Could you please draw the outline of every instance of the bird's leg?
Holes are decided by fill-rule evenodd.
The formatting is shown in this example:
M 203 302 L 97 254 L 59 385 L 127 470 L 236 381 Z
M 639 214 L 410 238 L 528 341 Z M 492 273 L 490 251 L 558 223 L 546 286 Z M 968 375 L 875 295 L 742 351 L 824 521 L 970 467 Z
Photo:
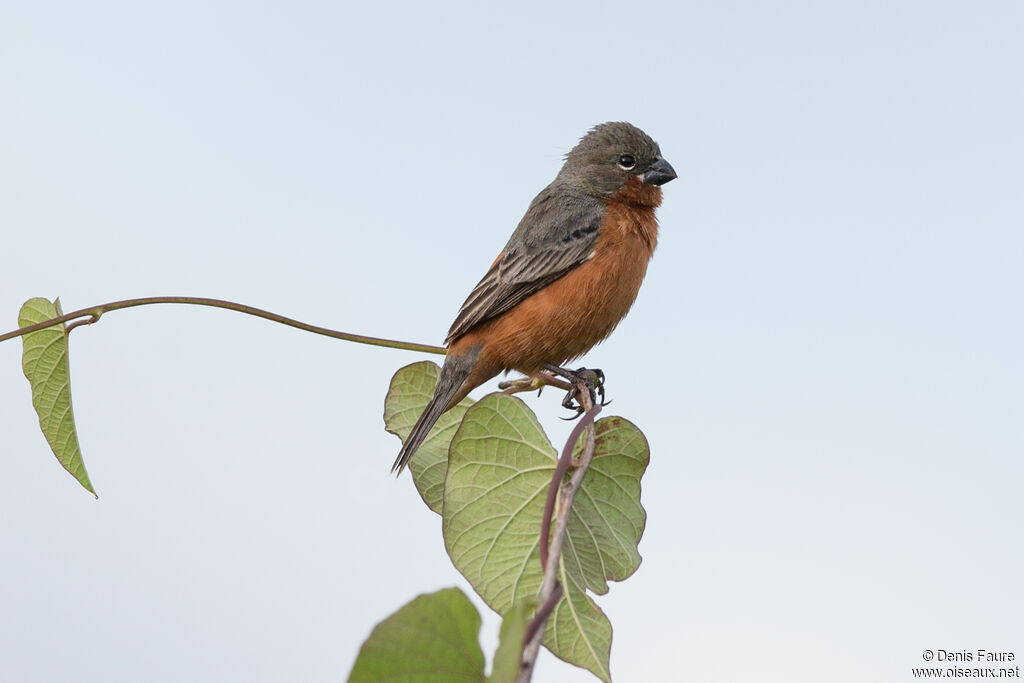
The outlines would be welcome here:
M 606 405 L 604 385 L 605 376 L 602 370 L 582 368 L 573 371 L 550 364 L 545 364 L 544 369 L 551 374 L 560 376 L 568 380 L 570 385 L 568 392 L 562 403 L 563 407 L 576 411 L 576 415 L 570 419 L 578 418 L 585 410 L 577 398 L 584 391 L 588 392 L 592 403 L 597 404 L 599 396 L 601 405 Z
M 553 374 L 545 370 L 543 370 L 537 374 L 500 382 L 498 386 L 505 394 L 512 394 L 537 389 L 539 394 L 545 386 L 553 386 L 567 391 L 572 389 L 572 385 L 559 379 Z

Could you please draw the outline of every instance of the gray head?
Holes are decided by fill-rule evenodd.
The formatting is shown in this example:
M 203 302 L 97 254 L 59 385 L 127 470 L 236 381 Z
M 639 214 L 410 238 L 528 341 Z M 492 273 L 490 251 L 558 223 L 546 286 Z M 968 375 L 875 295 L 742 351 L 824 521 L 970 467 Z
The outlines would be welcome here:
M 640 129 L 626 122 L 609 122 L 594 126 L 566 156 L 566 161 L 558 176 L 558 180 L 594 196 L 610 197 L 624 187 L 630 178 L 636 177 L 647 185 L 661 185 L 675 178 L 676 174 L 670 165 L 661 157 L 660 149 L 656 142 Z

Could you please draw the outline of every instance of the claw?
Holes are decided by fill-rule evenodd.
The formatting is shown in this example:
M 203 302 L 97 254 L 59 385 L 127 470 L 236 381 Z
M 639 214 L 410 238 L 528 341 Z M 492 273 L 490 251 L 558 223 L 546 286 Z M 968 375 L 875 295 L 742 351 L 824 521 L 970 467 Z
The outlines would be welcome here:
M 585 386 L 590 396 L 592 404 L 608 405 L 610 401 L 606 401 L 604 385 L 605 375 L 601 369 L 580 368 L 573 371 L 550 364 L 545 364 L 542 371 L 553 377 L 558 376 L 568 380 L 568 385 L 561 383 L 562 386 L 567 386 L 568 392 L 562 403 L 563 407 L 576 411 L 576 415 L 561 419 L 571 420 L 575 419 L 585 412 L 581 404 L 577 399 L 578 392 Z
M 577 377 L 585 383 L 589 391 L 592 404 L 597 404 L 600 396 L 600 403 L 604 405 L 605 394 L 604 385 L 605 376 L 602 370 L 598 369 L 579 368 L 576 372 Z
M 560 418 L 567 421 L 571 421 L 576 419 L 584 412 L 582 407 L 576 400 L 576 394 L 577 390 L 575 386 L 566 393 L 566 394 L 561 403 L 562 406 L 567 409 L 575 412 L 575 414 L 569 417 Z
M 574 419 L 584 412 L 583 408 L 576 400 L 576 389 L 574 388 L 567 393 L 562 402 L 562 406 L 567 409 L 576 411 L 576 415 L 569 418 L 562 418 L 570 420 Z

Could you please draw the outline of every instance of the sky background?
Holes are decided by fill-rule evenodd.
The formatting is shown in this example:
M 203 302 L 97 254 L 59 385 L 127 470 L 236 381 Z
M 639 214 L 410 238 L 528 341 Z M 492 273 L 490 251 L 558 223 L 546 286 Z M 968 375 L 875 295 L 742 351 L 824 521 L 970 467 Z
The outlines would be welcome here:
M 596 122 L 628 119 L 655 138 L 680 177 L 665 188 L 660 244 L 634 310 L 612 337 L 580 362 L 606 371 L 611 407 L 646 432 L 652 451 L 641 499 L 649 515 L 637 574 L 597 599 L 615 627 L 610 666 L 616 681 L 910 681 L 924 650 L 1009 650 L 1024 659 L 1024 305 L 1024 5 L 1018 2 L 678 3 L 203 3 L 5 2 L 0 13 L 0 316 L 10 330 L 25 299 L 60 296 L 66 311 L 134 296 L 185 295 L 227 298 L 345 331 L 439 344 L 464 298 L 504 244 L 532 197 L 556 175 L 564 153 Z M 0 615 L 0 668 L 10 681 L 343 681 L 370 628 L 417 594 L 464 583 L 444 553 L 439 518 L 424 507 L 408 479 L 387 475 L 400 443 L 382 429 L 383 400 L 393 371 L 426 355 L 337 342 L 219 309 L 162 306 L 117 312 L 71 335 L 72 388 L 82 446 L 98 502 L 59 467 L 38 430 L 16 340 L 0 344 Z M 568 435 L 557 391 L 527 399 L 556 443 Z M 595 680 L 545 653 L 535 682 Z M 498 619 L 484 607 L 483 650 L 494 652 Z

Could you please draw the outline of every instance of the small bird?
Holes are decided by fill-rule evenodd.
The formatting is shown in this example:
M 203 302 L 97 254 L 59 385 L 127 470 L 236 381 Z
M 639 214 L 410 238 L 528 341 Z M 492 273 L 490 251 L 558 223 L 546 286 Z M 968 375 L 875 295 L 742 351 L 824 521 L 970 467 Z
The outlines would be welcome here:
M 662 185 L 678 177 L 670 164 L 661 156 L 659 145 L 641 130 L 626 122 L 608 122 L 593 127 L 568 154 L 558 176 L 535 197 L 505 247 L 463 304 L 445 339 L 447 351 L 435 391 L 402 447 L 391 471 L 400 474 L 441 415 L 475 388 L 504 371 L 514 370 L 535 378 L 543 370 L 577 358 L 607 337 L 627 314 L 636 297 L 657 242 L 658 223 L 654 211 L 662 202 Z

